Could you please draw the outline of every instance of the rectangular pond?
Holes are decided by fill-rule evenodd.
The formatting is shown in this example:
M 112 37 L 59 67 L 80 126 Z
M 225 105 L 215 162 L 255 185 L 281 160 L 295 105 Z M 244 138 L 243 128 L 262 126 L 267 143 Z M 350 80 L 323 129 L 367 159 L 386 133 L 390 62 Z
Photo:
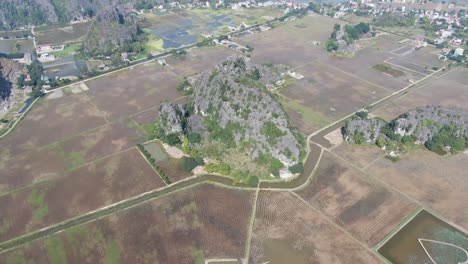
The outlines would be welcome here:
M 439 263 L 462 263 L 468 260 L 468 238 L 465 232 L 454 227 L 426 210 L 422 210 L 408 223 L 384 244 L 378 251 L 384 257 L 394 264 Z

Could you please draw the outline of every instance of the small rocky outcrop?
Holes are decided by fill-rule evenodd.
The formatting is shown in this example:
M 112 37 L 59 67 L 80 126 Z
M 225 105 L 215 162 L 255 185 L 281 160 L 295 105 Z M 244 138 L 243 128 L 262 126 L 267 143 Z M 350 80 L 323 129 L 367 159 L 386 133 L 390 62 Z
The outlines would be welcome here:
M 378 119 L 371 119 L 367 118 L 367 113 L 360 112 L 342 128 L 344 138 L 347 142 L 360 144 L 363 143 L 374 143 L 384 148 L 390 148 L 392 151 L 399 150 L 399 145 L 417 144 L 421 145 L 425 145 L 428 149 L 436 151 L 441 149 L 453 152 L 460 151 L 466 148 L 468 144 L 468 111 L 460 109 L 443 108 L 439 106 L 420 106 L 407 112 L 388 123 Z

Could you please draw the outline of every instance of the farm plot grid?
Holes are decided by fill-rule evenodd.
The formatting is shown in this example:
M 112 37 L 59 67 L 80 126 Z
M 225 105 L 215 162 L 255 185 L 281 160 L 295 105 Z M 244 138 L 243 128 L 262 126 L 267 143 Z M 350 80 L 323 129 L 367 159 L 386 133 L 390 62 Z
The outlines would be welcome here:
M 468 105 L 466 103 L 468 100 L 468 82 L 465 77 L 468 70 L 456 68 L 446 72 L 446 73 L 439 77 L 433 77 L 434 79 L 428 83 L 389 104 L 382 107 L 372 113 L 388 121 L 395 118 L 411 109 L 421 105 L 439 105 L 443 107 L 468 109 Z
M 451 221 L 464 228 L 468 228 L 468 218 L 465 212 L 460 209 L 465 207 L 466 190 L 468 187 L 468 183 L 463 172 L 466 171 L 468 162 L 468 155 L 462 154 L 446 157 L 442 157 L 432 152 L 422 149 L 418 149 L 410 152 L 402 157 L 398 162 L 394 163 L 387 159 L 379 159 L 366 170 L 367 174 L 391 186 L 407 196 L 417 201 L 447 218 Z
M 310 186 L 305 187 L 296 193 L 309 203 L 339 224 L 360 240 L 365 242 L 369 247 L 373 247 L 380 241 L 395 227 L 409 215 L 417 209 L 418 205 L 400 195 L 389 190 L 380 184 L 375 182 L 358 170 L 352 167 L 329 152 L 325 152 L 318 169 Z
M 284 263 L 295 263 L 299 264 L 314 263 L 381 263 L 376 256 L 351 237 L 331 223 L 317 211 L 290 192 L 281 192 L 261 191 L 258 196 L 256 217 L 254 225 L 249 259 L 251 263 L 263 263 L 268 262 L 273 264 Z
M 45 239 L 36 241 L 1 255 L 0 262 L 5 263 L 11 263 L 17 261 L 48 263 L 59 260 L 57 263 L 79 263 L 84 261 L 94 263 L 110 262 L 131 263 L 204 263 L 205 259 L 233 258 L 238 259 L 243 258 L 245 243 L 247 236 L 247 228 L 253 203 L 253 193 L 244 191 L 223 188 L 208 184 L 202 184 L 189 189 L 181 190 L 173 194 L 161 197 L 149 202 L 87 224 L 73 228 Z
M 38 183 L 0 197 L 1 224 L 0 241 L 4 241 L 62 221 L 148 191 L 165 186 L 160 178 L 135 148 L 82 167 L 66 175 Z

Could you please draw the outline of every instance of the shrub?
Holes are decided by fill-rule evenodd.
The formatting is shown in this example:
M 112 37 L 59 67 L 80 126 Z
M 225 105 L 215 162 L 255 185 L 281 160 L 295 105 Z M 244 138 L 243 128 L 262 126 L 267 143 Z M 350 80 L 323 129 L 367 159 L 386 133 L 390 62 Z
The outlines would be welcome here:
M 231 170 L 230 166 L 227 164 L 223 164 L 223 163 L 221 164 L 209 164 L 205 165 L 205 170 L 209 173 L 217 173 L 221 174 L 226 175 L 230 174 Z
M 276 139 L 282 136 L 286 133 L 282 131 L 282 130 L 278 128 L 274 122 L 270 121 L 269 121 L 265 123 L 261 130 L 261 133 L 266 136 L 267 140 L 270 144 L 272 144 L 276 143 Z
M 184 157 L 182 159 L 182 166 L 183 170 L 190 172 L 191 171 L 196 167 L 200 165 L 204 165 L 204 162 L 202 158 Z
M 363 119 L 367 119 L 368 117 L 368 112 L 366 111 L 360 111 L 355 114 L 355 115 L 360 118 Z
M 289 171 L 294 174 L 298 173 L 302 173 L 304 171 L 304 167 L 302 162 L 300 162 L 294 165 L 289 167 Z
M 235 182 L 243 183 L 252 186 L 257 186 L 259 181 L 258 177 L 250 174 L 248 171 L 236 171 L 234 172 L 233 173 L 233 178 Z
M 201 138 L 200 134 L 199 134 L 195 132 L 190 132 L 188 135 L 188 139 L 190 143 L 194 144 L 199 143 L 201 142 Z
M 172 146 L 179 145 L 181 144 L 181 141 L 179 136 L 175 133 L 171 133 L 171 134 L 166 135 L 163 139 L 164 142 Z

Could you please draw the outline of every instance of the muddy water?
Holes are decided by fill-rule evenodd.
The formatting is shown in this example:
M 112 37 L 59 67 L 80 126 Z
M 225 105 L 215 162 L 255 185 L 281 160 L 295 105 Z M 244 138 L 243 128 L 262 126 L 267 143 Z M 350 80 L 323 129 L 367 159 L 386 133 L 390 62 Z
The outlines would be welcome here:
M 302 264 L 309 264 L 311 256 L 311 251 L 306 249 L 295 249 L 293 246 L 295 242 L 284 240 L 271 240 L 265 242 L 264 247 L 264 251 L 267 258 L 270 264 L 283 264 L 287 263 Z
M 426 254 L 418 239 L 425 239 L 434 240 L 447 243 L 450 243 L 468 250 L 468 238 L 466 234 L 441 220 L 427 211 L 423 210 L 379 249 L 379 253 L 393 263 L 397 264 L 432 263 Z M 466 254 L 461 250 L 451 246 L 443 245 L 431 242 L 423 242 L 429 253 L 437 263 L 458 263 L 467 260 Z

